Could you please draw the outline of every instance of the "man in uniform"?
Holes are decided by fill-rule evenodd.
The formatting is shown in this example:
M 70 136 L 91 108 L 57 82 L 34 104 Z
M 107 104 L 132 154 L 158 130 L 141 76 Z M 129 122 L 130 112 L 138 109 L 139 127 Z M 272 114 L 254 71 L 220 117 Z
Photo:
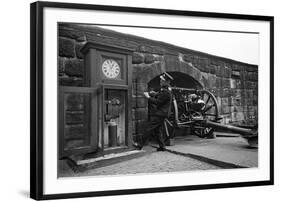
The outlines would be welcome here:
M 171 106 L 172 98 L 172 94 L 169 88 L 170 87 L 170 83 L 173 79 L 173 77 L 167 73 L 165 71 L 160 77 L 160 84 L 161 88 L 159 92 L 150 92 L 152 93 L 145 92 L 144 94 L 148 101 L 153 107 L 151 107 L 150 114 L 150 118 L 148 123 L 146 129 L 144 136 L 144 140 L 142 144 L 140 144 L 134 143 L 134 146 L 140 150 L 147 140 L 151 135 L 156 139 L 159 145 L 159 148 L 157 148 L 157 151 L 165 151 L 165 146 L 163 134 L 163 127 L 164 121 L 169 115 Z

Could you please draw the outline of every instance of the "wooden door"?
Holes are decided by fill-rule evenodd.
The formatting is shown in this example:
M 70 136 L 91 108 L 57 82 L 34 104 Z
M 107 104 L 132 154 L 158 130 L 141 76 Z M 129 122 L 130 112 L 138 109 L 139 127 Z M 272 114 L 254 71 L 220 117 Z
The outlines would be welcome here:
M 60 158 L 72 155 L 85 154 L 85 153 L 94 152 L 98 149 L 98 126 L 97 121 L 99 105 L 97 95 L 97 88 L 83 87 L 59 87 L 59 145 L 59 154 Z

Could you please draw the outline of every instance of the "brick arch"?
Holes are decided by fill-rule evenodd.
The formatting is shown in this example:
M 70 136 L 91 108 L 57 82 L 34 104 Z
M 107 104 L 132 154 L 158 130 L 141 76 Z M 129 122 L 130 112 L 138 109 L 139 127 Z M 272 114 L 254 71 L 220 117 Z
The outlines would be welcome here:
M 178 64 L 172 65 L 167 65 L 159 63 L 157 65 L 156 64 L 152 70 L 151 68 L 149 74 L 146 74 L 145 81 L 147 83 L 151 81 L 155 78 L 159 76 L 161 73 L 166 72 L 175 72 L 182 73 L 185 75 L 186 75 L 200 84 L 200 87 L 204 88 L 205 86 L 204 78 L 202 75 L 201 71 L 199 70 L 191 64 L 189 64 L 185 62 L 179 62 Z
M 200 70 L 199 70 L 191 64 L 189 64 L 185 62 L 180 62 L 177 69 L 178 69 L 178 73 L 179 72 L 186 74 L 194 79 L 200 83 L 203 88 L 205 86 L 203 82 L 203 78 Z M 172 66 L 168 66 L 166 69 L 167 72 L 171 72 L 175 71 L 173 67 Z

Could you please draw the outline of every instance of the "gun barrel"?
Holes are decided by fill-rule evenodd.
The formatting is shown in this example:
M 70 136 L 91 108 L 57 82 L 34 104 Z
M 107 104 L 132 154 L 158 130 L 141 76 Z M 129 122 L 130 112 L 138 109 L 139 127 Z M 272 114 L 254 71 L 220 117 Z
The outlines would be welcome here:
M 256 132 L 250 129 L 243 128 L 230 125 L 220 124 L 222 123 L 217 123 L 212 121 L 206 120 L 206 123 L 204 123 L 208 126 L 221 129 L 230 131 L 232 132 L 241 134 L 243 136 L 256 136 L 257 134 Z

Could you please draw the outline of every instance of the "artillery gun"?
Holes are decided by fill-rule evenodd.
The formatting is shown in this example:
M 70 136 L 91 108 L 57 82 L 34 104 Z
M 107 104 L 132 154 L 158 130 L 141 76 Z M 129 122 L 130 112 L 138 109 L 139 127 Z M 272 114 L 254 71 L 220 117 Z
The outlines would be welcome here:
M 222 119 L 219 114 L 218 105 L 216 98 L 210 91 L 203 89 L 199 90 L 195 89 L 182 88 L 176 87 L 170 87 L 173 95 L 172 101 L 171 112 L 169 118 L 165 120 L 165 124 L 164 124 L 167 136 L 169 138 L 173 137 L 175 128 L 190 128 L 191 133 L 198 136 L 202 138 L 207 138 L 214 137 L 213 135 L 214 131 L 219 130 L 225 130 L 239 134 L 248 141 L 250 147 L 258 147 L 258 134 L 257 129 L 251 129 L 239 127 L 232 125 L 228 125 L 220 123 L 221 119 Z

